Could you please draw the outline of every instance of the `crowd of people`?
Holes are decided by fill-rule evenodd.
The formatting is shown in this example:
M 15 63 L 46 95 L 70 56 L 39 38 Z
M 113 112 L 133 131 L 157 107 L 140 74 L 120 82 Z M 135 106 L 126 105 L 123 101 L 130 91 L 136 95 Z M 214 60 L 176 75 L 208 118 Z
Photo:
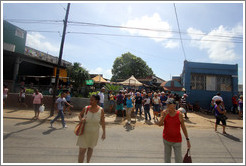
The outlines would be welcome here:
M 108 100 L 109 98 L 110 108 L 110 113 L 113 113 L 113 109 L 115 106 L 115 113 L 116 115 L 120 114 L 124 117 L 125 113 L 126 114 L 128 122 L 128 124 L 130 124 L 130 120 L 129 118 L 132 112 L 134 112 L 133 116 L 138 116 L 138 114 L 141 119 L 143 114 L 146 121 L 150 121 L 151 119 L 150 110 L 152 107 L 153 111 L 153 119 L 158 122 L 161 112 L 161 111 L 165 110 L 167 107 L 166 103 L 167 99 L 171 98 L 175 101 L 176 109 L 179 109 L 181 106 L 186 119 L 189 119 L 187 115 L 187 111 L 188 112 L 190 107 L 186 100 L 186 99 L 188 95 L 184 94 L 183 96 L 179 96 L 178 94 L 172 94 L 169 90 L 168 92 L 152 91 L 147 92 L 146 90 L 139 91 L 133 90 L 121 90 L 115 95 L 112 94 L 112 91 L 109 91 Z

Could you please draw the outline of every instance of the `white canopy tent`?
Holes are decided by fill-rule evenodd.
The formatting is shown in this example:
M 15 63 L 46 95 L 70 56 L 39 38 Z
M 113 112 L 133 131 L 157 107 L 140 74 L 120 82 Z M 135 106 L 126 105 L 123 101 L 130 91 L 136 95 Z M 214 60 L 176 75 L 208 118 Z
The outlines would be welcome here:
M 126 80 L 122 82 L 119 82 L 119 84 L 131 86 L 135 86 L 138 87 L 144 85 L 140 82 L 132 75 L 131 77 Z

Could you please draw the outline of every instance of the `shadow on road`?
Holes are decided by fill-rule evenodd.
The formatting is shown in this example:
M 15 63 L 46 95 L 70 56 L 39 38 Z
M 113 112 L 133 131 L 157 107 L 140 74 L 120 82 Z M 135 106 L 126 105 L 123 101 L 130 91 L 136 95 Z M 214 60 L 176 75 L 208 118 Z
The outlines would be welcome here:
M 197 124 L 193 122 L 188 119 L 184 119 L 185 122 L 191 124 Z
M 24 125 L 30 124 L 36 121 L 34 120 L 30 120 L 28 121 L 17 123 L 16 122 L 15 126 Z
M 56 131 L 57 130 L 61 130 L 62 128 L 57 129 L 53 127 L 52 128 L 42 133 L 43 135 L 47 135 L 51 133 L 52 132 Z
M 135 126 L 130 124 L 127 124 L 127 122 L 124 126 L 124 127 L 126 130 L 128 132 L 135 129 Z M 133 121 L 133 123 L 134 123 L 134 122 Z
M 19 130 L 20 131 L 15 131 L 7 134 L 3 136 L 3 140 L 7 139 L 9 137 L 13 134 L 18 133 L 31 129 L 35 128 L 45 123 L 49 117 L 46 118 L 41 121 L 39 121 L 41 122 L 33 126 L 23 129 Z
M 221 135 L 223 135 L 223 136 L 228 138 L 232 140 L 237 142 L 241 142 L 242 141 L 238 138 L 234 136 L 227 133 L 227 134 L 218 133 Z

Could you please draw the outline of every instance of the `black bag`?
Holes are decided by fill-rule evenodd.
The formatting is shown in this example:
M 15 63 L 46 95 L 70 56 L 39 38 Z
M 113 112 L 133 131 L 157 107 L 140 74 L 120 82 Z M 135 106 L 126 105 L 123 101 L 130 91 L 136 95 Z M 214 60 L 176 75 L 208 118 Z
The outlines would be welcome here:
M 192 163 L 191 155 L 189 155 L 189 149 L 187 149 L 187 153 L 185 155 L 183 159 L 183 163 Z
M 227 117 L 223 114 L 222 115 L 218 115 L 218 118 L 221 120 L 227 120 L 229 118 Z

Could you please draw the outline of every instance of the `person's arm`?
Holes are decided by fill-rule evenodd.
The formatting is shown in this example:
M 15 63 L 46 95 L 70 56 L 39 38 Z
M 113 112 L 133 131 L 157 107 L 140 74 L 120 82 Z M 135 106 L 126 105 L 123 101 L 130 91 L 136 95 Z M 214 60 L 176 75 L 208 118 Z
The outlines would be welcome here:
M 179 116 L 180 121 L 182 130 L 185 136 L 187 143 L 187 148 L 190 149 L 191 148 L 190 141 L 188 135 L 188 133 L 186 127 L 184 123 L 184 121 L 182 113 L 180 113 Z
M 227 111 L 222 111 L 219 104 L 218 106 L 217 104 L 217 109 L 220 114 L 225 114 L 226 112 Z M 222 106 L 223 108 L 223 105 Z
M 79 117 L 78 115 L 80 121 L 83 119 L 84 121 L 83 117 L 84 119 L 83 115 L 84 117 L 85 108 L 86 107 L 84 107 L 80 114 L 79 113 Z
M 163 126 L 164 124 L 164 120 L 167 114 L 167 113 L 166 109 L 165 111 L 163 111 L 162 110 L 160 119 L 157 123 L 155 120 L 155 124 L 159 126 Z
M 43 95 L 41 93 L 41 106 L 43 103 Z
M 102 127 L 103 133 L 101 138 L 102 138 L 103 141 L 106 137 L 105 124 L 104 110 L 103 108 L 101 111 L 101 118 L 100 122 Z

